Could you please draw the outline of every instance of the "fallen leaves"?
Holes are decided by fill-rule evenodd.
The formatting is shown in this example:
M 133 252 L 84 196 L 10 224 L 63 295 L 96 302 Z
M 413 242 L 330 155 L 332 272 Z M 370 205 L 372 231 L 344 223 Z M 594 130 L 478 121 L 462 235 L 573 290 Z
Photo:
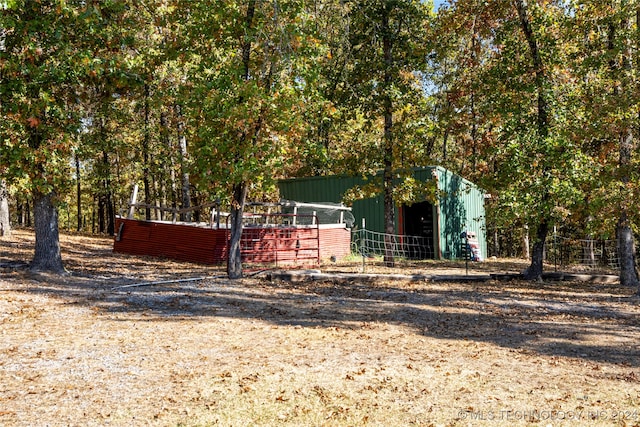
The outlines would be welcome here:
M 63 237 L 63 243 L 75 249 L 68 265 L 85 273 L 58 281 L 50 277 L 36 282 L 26 275 L 9 275 L 0 282 L 0 356 L 0 423 L 26 425 L 37 422 L 127 425 L 141 419 L 164 425 L 254 424 L 313 425 L 452 424 L 460 407 L 484 412 L 501 408 L 551 410 L 636 409 L 640 403 L 640 374 L 634 352 L 640 336 L 634 321 L 640 309 L 627 303 L 624 288 L 570 284 L 486 283 L 481 287 L 471 284 L 414 283 L 376 282 L 271 283 L 257 278 L 234 282 L 212 280 L 187 286 L 167 285 L 136 289 L 126 293 L 107 292 L 113 284 L 212 274 L 197 266 L 111 254 L 109 240 Z M 0 256 L 17 249 L 0 243 Z

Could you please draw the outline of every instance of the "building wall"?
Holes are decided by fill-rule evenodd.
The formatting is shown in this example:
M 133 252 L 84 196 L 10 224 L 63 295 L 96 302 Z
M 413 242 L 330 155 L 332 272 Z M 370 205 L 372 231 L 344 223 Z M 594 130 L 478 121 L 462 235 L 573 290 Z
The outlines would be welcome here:
M 462 248 L 463 240 L 460 235 L 464 231 L 472 231 L 476 233 L 483 257 L 486 256 L 486 219 L 484 205 L 484 193 L 477 188 L 473 183 L 443 168 L 437 168 L 436 171 L 439 183 L 439 188 L 442 192 L 439 202 L 440 247 L 443 258 L 459 258 L 463 257 Z
M 414 178 L 425 182 L 437 178 L 440 195 L 438 203 L 434 207 L 436 211 L 435 218 L 434 243 L 439 246 L 441 256 L 445 258 L 460 258 L 462 254 L 462 241 L 460 234 L 466 230 L 476 232 L 482 253 L 486 257 L 486 232 L 484 202 L 484 194 L 471 182 L 441 167 L 414 168 Z M 279 182 L 281 196 L 286 199 L 301 202 L 329 202 L 338 203 L 342 202 L 344 194 L 351 188 L 371 182 L 375 177 L 368 178 L 343 176 L 329 176 L 325 177 L 314 177 L 283 180 Z M 364 217 L 367 230 L 384 232 L 384 210 L 383 199 L 381 195 L 377 197 L 355 201 L 352 206 L 352 213 L 355 218 L 354 228 L 361 228 Z M 396 232 L 400 234 L 404 227 L 399 227 L 400 213 L 396 207 Z
M 356 186 L 361 186 L 371 182 L 360 177 L 342 176 L 323 176 L 319 177 L 310 177 L 295 179 L 283 180 L 279 182 L 281 196 L 285 199 L 298 202 L 319 203 L 327 202 L 334 203 L 341 203 L 346 192 Z M 383 201 L 382 195 L 374 198 L 355 201 L 352 206 L 352 213 L 355 218 L 354 228 L 362 228 L 362 218 L 366 218 L 366 229 L 382 232 L 384 230 Z

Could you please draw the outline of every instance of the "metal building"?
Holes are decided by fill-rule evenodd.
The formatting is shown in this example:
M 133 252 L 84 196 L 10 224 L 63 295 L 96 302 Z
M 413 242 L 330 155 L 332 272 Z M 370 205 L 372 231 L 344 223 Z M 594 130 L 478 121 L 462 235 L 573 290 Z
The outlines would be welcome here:
M 464 256 L 463 240 L 461 236 L 464 231 L 470 231 L 475 233 L 482 254 L 486 254 L 486 230 L 484 200 L 484 193 L 473 183 L 448 170 L 438 166 L 413 169 L 413 176 L 415 180 L 423 182 L 435 182 L 437 190 L 437 203 L 432 203 L 426 200 L 418 201 L 411 204 L 396 206 L 396 234 L 424 238 L 425 244 L 431 248 L 429 258 L 442 259 L 458 259 Z M 280 196 L 285 199 L 303 202 L 342 202 L 345 192 L 354 187 L 365 185 L 375 177 L 333 176 L 322 176 L 283 180 L 279 182 Z M 355 218 L 354 228 L 360 228 L 364 224 L 367 230 L 384 233 L 384 220 L 383 197 L 381 196 L 359 200 L 353 203 L 352 212 Z

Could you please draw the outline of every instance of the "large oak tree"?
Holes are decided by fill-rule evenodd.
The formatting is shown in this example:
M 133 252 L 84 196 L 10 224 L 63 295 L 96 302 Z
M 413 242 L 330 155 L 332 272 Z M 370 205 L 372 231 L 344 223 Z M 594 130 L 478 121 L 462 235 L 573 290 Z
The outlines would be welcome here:
M 291 151 L 286 147 L 298 139 L 303 125 L 301 112 L 305 107 L 304 91 L 310 82 L 307 73 L 312 67 L 317 43 L 309 36 L 308 29 L 312 22 L 312 14 L 304 1 L 296 0 L 262 1 L 250 0 L 246 2 L 225 2 L 212 9 L 210 2 L 190 2 L 177 11 L 189 21 L 186 37 L 189 55 L 184 57 L 194 65 L 189 84 L 190 90 L 194 95 L 187 103 L 193 132 L 195 166 L 200 185 L 211 194 L 227 199 L 230 203 L 230 236 L 228 260 L 228 274 L 230 278 L 242 277 L 241 237 L 243 213 L 248 194 L 252 189 L 257 193 L 280 175 Z
M 70 187 L 70 160 L 77 141 L 76 135 L 81 126 L 78 108 L 83 86 L 90 80 L 107 75 L 119 66 L 96 52 L 118 51 L 124 44 L 117 30 L 125 4 L 118 2 L 103 3 L 79 1 L 22 0 L 9 2 L 1 12 L 0 26 L 4 31 L 4 49 L 0 50 L 0 96 L 3 101 L 0 105 L 3 120 L 0 156 L 0 168 L 9 180 L 24 176 L 29 179 L 32 194 L 36 240 L 34 256 L 31 265 L 31 270 L 64 273 L 64 268 L 60 252 L 57 205 L 61 194 Z
M 345 2 L 348 22 L 345 51 L 346 59 L 344 77 L 343 102 L 357 109 L 367 121 L 367 126 L 378 134 L 370 147 L 359 147 L 360 158 L 364 163 L 374 161 L 383 171 L 381 187 L 384 201 L 385 245 L 384 264 L 394 266 L 392 235 L 396 234 L 395 223 L 395 176 L 399 170 L 408 169 L 411 159 L 403 159 L 402 152 L 419 151 L 414 145 L 413 150 L 404 151 L 401 147 L 407 136 L 404 131 L 407 121 L 417 119 L 409 113 L 419 103 L 422 96 L 422 86 L 418 83 L 421 73 L 424 69 L 429 42 L 427 35 L 431 6 L 419 0 L 368 0 Z M 420 138 L 413 141 L 419 144 Z

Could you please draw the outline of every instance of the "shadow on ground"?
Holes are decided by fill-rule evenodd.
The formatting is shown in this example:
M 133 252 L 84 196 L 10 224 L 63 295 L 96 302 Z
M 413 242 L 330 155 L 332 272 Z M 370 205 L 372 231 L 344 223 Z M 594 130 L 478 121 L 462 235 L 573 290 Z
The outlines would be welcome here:
M 368 323 L 389 323 L 407 326 L 419 334 L 437 339 L 480 341 L 539 354 L 568 357 L 640 367 L 640 300 L 632 290 L 618 285 L 562 282 L 532 283 L 523 281 L 471 283 L 383 282 L 372 283 L 366 280 L 334 280 L 298 282 L 269 281 L 261 276 L 234 281 L 225 278 L 221 269 L 113 254 L 102 244 L 90 241 L 67 249 L 73 255 L 67 265 L 72 274 L 65 277 L 31 274 L 23 268 L 0 268 L 2 290 L 42 294 L 73 304 L 81 304 L 95 308 L 124 322 L 130 319 L 153 321 L 196 319 L 210 316 L 261 320 L 272 324 L 311 327 L 361 328 Z M 119 288 L 137 282 L 170 279 L 186 280 L 181 282 Z M 13 253 L 4 241 L 0 246 L 0 258 L 16 262 L 25 260 L 11 258 Z M 186 277 L 209 277 L 189 282 Z

